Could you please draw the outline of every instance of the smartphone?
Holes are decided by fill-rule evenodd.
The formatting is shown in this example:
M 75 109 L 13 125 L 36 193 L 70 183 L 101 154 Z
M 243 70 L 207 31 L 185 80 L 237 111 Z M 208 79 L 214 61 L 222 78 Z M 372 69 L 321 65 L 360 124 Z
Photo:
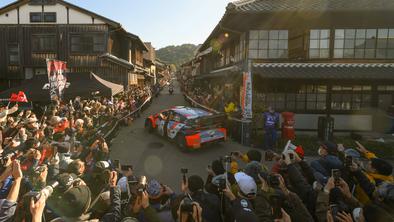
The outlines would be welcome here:
M 294 154 L 293 153 L 289 153 L 289 156 L 290 160 L 294 160 Z
M 281 219 L 282 217 L 282 202 L 281 197 L 273 195 L 275 196 L 271 196 L 270 200 L 272 208 L 272 213 L 273 219 Z
M 332 169 L 332 176 L 334 179 L 335 186 L 336 185 L 339 183 L 341 175 L 341 171 L 338 169 Z

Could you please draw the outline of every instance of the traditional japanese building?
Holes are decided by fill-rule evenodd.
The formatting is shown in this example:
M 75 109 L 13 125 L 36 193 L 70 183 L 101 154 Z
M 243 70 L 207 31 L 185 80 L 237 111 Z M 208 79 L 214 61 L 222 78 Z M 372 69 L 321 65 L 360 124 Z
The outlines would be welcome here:
M 335 118 L 335 130 L 340 131 L 360 131 L 383 130 L 387 125 L 388 120 L 385 111 L 393 104 L 394 94 L 394 1 L 388 0 L 240 0 L 228 4 L 225 14 L 200 48 L 194 61 L 195 83 L 203 85 L 219 85 L 228 87 L 232 93 L 224 97 L 239 100 L 242 89 L 242 74 L 246 72 L 251 73 L 253 81 L 253 118 L 259 118 L 261 112 L 272 105 L 278 111 L 291 111 L 296 113 L 296 128 L 300 130 L 316 130 L 319 116 L 328 114 Z
M 56 59 L 66 61 L 70 72 L 92 72 L 109 81 L 120 84 L 126 88 L 138 79 L 136 68 L 143 67 L 143 53 L 147 49 L 139 37 L 126 31 L 120 24 L 107 18 L 62 0 L 20 0 L 0 8 L 0 88 L 4 89 L 18 85 L 25 79 L 30 79 L 37 75 L 47 75 L 45 59 Z

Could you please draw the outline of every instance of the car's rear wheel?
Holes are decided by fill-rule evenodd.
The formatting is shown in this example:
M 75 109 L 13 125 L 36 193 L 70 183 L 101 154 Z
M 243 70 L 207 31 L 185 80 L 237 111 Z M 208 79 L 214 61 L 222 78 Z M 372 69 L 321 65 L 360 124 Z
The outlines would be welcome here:
M 148 133 L 152 133 L 154 128 L 153 128 L 151 120 L 149 120 L 149 119 L 145 121 L 145 129 Z
M 185 136 L 181 134 L 179 134 L 178 136 L 177 134 L 176 141 L 176 142 L 178 146 L 181 150 L 182 152 L 186 152 L 190 151 L 188 147 L 187 146 Z

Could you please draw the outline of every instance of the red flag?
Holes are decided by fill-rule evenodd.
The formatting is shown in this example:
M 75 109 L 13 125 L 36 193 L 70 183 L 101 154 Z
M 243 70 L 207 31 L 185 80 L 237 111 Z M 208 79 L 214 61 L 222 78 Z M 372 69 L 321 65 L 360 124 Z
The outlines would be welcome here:
M 10 102 L 18 102 L 18 95 L 14 93 L 12 93 L 10 98 Z
M 18 96 L 18 102 L 28 102 L 27 98 L 24 92 L 23 91 L 19 91 Z

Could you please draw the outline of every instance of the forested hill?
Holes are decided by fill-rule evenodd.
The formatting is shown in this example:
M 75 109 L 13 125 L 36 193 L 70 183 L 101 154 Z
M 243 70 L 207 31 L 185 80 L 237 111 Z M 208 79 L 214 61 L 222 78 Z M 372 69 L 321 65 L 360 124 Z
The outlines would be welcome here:
M 168 64 L 175 64 L 178 69 L 183 63 L 184 63 L 191 60 L 194 56 L 196 51 L 199 46 L 200 45 L 188 44 L 182 44 L 184 45 L 174 46 L 172 45 L 156 50 L 156 56 L 162 61 Z

